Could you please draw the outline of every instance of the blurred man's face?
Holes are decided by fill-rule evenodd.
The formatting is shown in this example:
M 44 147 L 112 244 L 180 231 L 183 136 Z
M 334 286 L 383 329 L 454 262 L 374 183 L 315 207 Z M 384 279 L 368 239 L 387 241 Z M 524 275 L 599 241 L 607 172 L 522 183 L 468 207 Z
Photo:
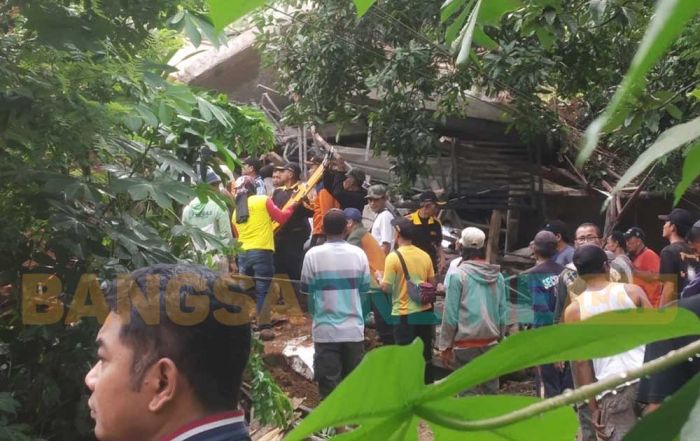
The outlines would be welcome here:
M 151 397 L 147 391 L 151 388 L 144 387 L 134 388 L 132 381 L 132 360 L 135 354 L 132 349 L 124 344 L 119 337 L 122 321 L 118 315 L 111 313 L 97 335 L 98 361 L 86 375 L 85 382 L 91 393 L 88 403 L 91 417 L 95 420 L 95 436 L 100 441 L 114 441 L 146 439 L 153 430 L 154 415 L 148 408 Z
M 667 240 L 670 239 L 672 234 L 674 230 L 674 226 L 672 225 L 670 221 L 666 221 L 663 226 L 662 229 L 662 237 Z
M 590 226 L 583 226 L 585 227 L 580 227 L 576 230 L 575 241 L 576 248 L 586 245 L 594 245 L 602 248 L 603 246 L 602 238 L 599 237 L 598 232 L 596 227 Z
M 357 185 L 355 179 L 351 176 L 347 176 L 344 180 L 342 184 L 345 191 L 349 191 L 353 190 L 354 186 Z
M 296 181 L 295 176 L 293 172 L 289 170 L 282 170 L 281 169 L 280 174 L 281 185 L 289 185 Z
M 372 199 L 368 199 L 368 204 L 371 210 L 376 213 L 380 212 L 385 206 L 386 200 L 385 198 L 370 198 Z
M 251 166 L 247 164 L 243 164 L 241 171 L 242 175 L 247 176 L 254 174 L 254 168 Z
M 439 212 L 439 208 L 437 204 L 432 202 L 427 202 L 429 203 L 424 203 L 422 207 L 424 215 L 428 217 L 436 217 Z
M 615 253 L 617 252 L 619 248 L 619 244 L 610 236 L 609 238 L 608 236 L 605 246 L 604 250 L 609 251 Z
M 626 240 L 626 242 L 627 248 L 629 252 L 633 254 L 637 254 L 641 249 L 643 245 L 643 243 L 641 239 L 637 237 L 631 237 Z

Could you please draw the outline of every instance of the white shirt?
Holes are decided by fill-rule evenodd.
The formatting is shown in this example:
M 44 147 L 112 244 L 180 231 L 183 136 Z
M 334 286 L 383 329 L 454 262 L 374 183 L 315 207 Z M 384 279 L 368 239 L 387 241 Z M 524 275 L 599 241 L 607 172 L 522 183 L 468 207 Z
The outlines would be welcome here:
M 390 249 L 393 249 L 395 235 L 395 231 L 391 223 L 394 217 L 389 210 L 385 210 L 377 215 L 372 225 L 370 233 L 381 246 L 385 243 L 389 244 Z

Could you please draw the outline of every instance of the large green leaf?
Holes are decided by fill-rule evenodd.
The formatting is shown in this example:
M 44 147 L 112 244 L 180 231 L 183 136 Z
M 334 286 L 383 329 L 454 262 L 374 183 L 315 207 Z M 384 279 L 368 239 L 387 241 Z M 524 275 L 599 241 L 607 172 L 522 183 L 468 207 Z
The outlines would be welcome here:
M 457 57 L 457 64 L 463 64 L 468 59 L 475 27 L 476 21 L 480 10 L 481 4 L 481 0 L 477 0 L 461 37 L 462 38 L 460 51 Z
M 522 6 L 522 2 L 519 0 L 489 0 L 484 2 L 481 8 L 477 20 L 480 26 L 489 25 L 498 26 L 503 15 Z
M 441 22 L 444 23 L 453 15 L 454 15 L 459 8 L 465 6 L 468 0 L 445 0 L 441 7 Z
M 647 415 L 625 436 L 624 441 L 673 441 L 677 440 L 684 441 L 694 441 L 700 439 L 700 375 L 696 375 L 694 378 L 662 404 L 658 410 Z
M 625 186 L 641 173 L 655 161 L 667 154 L 700 137 L 700 116 L 695 119 L 685 123 L 677 125 L 663 132 L 653 144 L 645 150 L 623 175 L 618 182 L 612 192 L 618 191 Z
M 678 203 L 685 192 L 700 175 L 700 140 L 691 146 L 687 155 L 684 160 L 681 180 L 677 186 L 674 193 L 674 205 L 678 204 Z
M 206 0 L 209 6 L 210 16 L 216 32 L 220 32 L 229 24 L 234 22 L 248 13 L 265 4 L 268 0 Z
M 377 0 L 353 0 L 354 3 L 356 8 L 358 17 L 362 17 L 369 9 L 375 2 Z
M 485 354 L 470 362 L 466 369 L 460 369 L 449 376 L 443 381 L 427 387 L 424 396 L 420 399 L 432 399 L 450 396 L 501 375 L 533 366 L 565 360 L 582 360 L 613 355 L 653 341 L 691 334 L 700 334 L 700 321 L 697 316 L 686 310 L 672 308 L 664 310 L 630 310 L 601 314 L 582 322 L 545 327 L 517 334 L 508 338 Z
M 369 352 L 355 370 L 308 416 L 287 436 L 287 441 L 300 440 L 321 429 L 351 423 L 358 423 L 383 417 L 394 417 L 409 410 L 413 400 L 423 388 L 423 374 L 422 343 L 418 340 L 407 346 L 387 346 Z
M 619 125 L 625 118 L 629 102 L 643 86 L 645 76 L 649 70 L 664 53 L 682 31 L 685 25 L 700 9 L 700 2 L 696 0 L 659 0 L 651 22 L 624 78 L 604 112 L 589 125 L 585 132 L 583 145 L 576 162 L 580 166 L 588 159 L 597 146 L 601 133 L 611 130 Z
M 575 413 L 571 407 L 565 406 L 523 421 L 499 428 L 482 431 L 458 431 L 430 422 L 436 441 L 464 440 L 469 441 L 501 441 L 524 440 L 553 441 L 569 441 L 575 439 L 578 428 L 578 421 Z M 483 395 L 460 398 L 447 398 L 425 404 L 425 408 L 444 416 L 460 420 L 477 420 L 495 417 L 537 403 L 540 399 L 532 397 L 502 395 L 498 396 Z

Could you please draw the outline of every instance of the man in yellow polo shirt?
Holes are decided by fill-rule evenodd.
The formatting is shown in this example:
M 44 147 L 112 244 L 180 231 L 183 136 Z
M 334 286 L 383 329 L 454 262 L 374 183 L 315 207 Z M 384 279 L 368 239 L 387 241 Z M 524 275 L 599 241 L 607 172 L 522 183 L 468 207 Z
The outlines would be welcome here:
M 426 364 L 424 379 L 426 384 L 432 383 L 433 379 L 432 365 L 433 341 L 433 328 L 436 321 L 432 304 L 422 304 L 414 302 L 409 296 L 407 278 L 417 285 L 424 282 L 435 283 L 435 275 L 432 262 L 428 254 L 417 247 L 412 242 L 415 236 L 416 227 L 408 218 L 398 217 L 391 221 L 397 233 L 396 242 L 398 249 L 388 254 L 385 261 L 385 270 L 381 286 L 382 291 L 392 294 L 392 317 L 395 323 L 393 330 L 395 343 L 401 345 L 410 345 L 417 336 L 423 341 L 423 354 Z M 406 272 L 401 261 L 405 262 Z
M 236 186 L 236 206 L 232 218 L 232 222 L 237 232 L 242 251 L 238 256 L 239 273 L 255 278 L 256 304 L 256 309 L 259 319 L 274 272 L 274 254 L 275 246 L 272 223 L 274 221 L 284 224 L 291 216 L 297 204 L 294 204 L 281 211 L 268 196 L 256 194 L 255 183 L 248 177 L 240 177 Z M 259 330 L 270 328 L 270 323 L 258 323 Z
M 425 191 L 419 196 L 420 208 L 406 217 L 412 221 L 416 228 L 413 244 L 427 253 L 430 257 L 433 263 L 433 267 L 437 275 L 442 274 L 446 265 L 444 253 L 442 247 L 442 226 L 440 222 L 437 218 L 440 208 L 444 203 L 439 201 L 436 195 L 433 191 Z

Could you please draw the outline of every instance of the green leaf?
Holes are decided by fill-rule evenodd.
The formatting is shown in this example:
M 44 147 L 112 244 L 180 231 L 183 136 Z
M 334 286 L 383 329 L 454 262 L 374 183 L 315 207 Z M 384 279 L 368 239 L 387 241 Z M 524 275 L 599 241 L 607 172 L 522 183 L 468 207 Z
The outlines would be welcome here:
M 201 43 L 201 35 L 192 16 L 190 14 L 186 14 L 184 20 L 184 25 L 185 31 L 189 39 L 194 47 L 198 47 Z
M 700 116 L 693 120 L 670 128 L 663 132 L 651 146 L 645 150 L 620 179 L 613 190 L 613 192 L 617 192 L 640 174 L 655 161 L 667 154 L 700 137 Z
M 0 392 L 0 412 L 5 413 L 14 414 L 19 407 L 19 402 L 13 398 L 11 394 L 7 392 Z
M 697 99 L 698 100 L 700 100 L 700 88 L 698 88 L 688 94 L 688 96 L 691 96 Z
M 362 361 L 328 397 L 287 436 L 288 441 L 301 440 L 321 429 L 351 423 L 360 423 L 383 416 L 395 416 L 408 411 L 406 407 L 423 387 L 423 376 L 424 362 L 422 356 L 422 342 L 418 340 L 407 346 L 386 346 L 369 352 Z M 396 373 L 387 377 L 387 373 Z
M 671 103 L 668 103 L 664 108 L 668 114 L 677 120 L 682 120 L 683 118 L 683 112 L 675 105 Z
M 229 24 L 239 19 L 248 13 L 265 4 L 267 0 L 206 0 L 209 6 L 210 16 L 216 32 L 220 32 Z
M 449 18 L 455 14 L 458 9 L 462 6 L 466 6 L 468 2 L 467 0 L 446 0 L 441 7 L 441 23 L 445 23 Z
M 137 104 L 134 108 L 143 120 L 145 124 L 151 127 L 158 127 L 158 119 L 152 111 L 147 107 L 143 104 Z
M 480 26 L 489 25 L 498 26 L 503 15 L 509 12 L 519 8 L 523 5 L 520 0 L 488 0 L 481 6 L 477 21 Z
M 555 40 L 555 36 L 548 30 L 539 26 L 535 31 L 538 39 L 544 48 L 548 51 L 553 45 Z
M 197 26 L 200 32 L 217 48 L 220 46 L 221 39 L 220 34 L 214 28 L 210 23 L 197 17 L 192 17 Z
M 468 20 L 465 28 L 462 32 L 462 36 L 461 47 L 456 62 L 458 65 L 463 64 L 467 61 L 471 47 L 472 40 L 478 14 L 479 14 L 481 4 L 481 0 L 477 0 Z
M 596 148 L 602 132 L 606 132 L 618 126 L 624 120 L 626 115 L 625 106 L 637 93 L 643 84 L 646 74 L 682 31 L 686 22 L 690 20 L 700 9 L 700 3 L 696 0 L 659 0 L 651 22 L 624 78 L 604 112 L 589 125 L 585 132 L 582 148 L 575 165 L 582 166 Z
M 600 23 L 605 13 L 606 7 L 607 9 L 608 0 L 590 0 L 589 5 L 592 14 L 596 23 Z
M 377 422 L 372 421 L 362 424 L 356 429 L 350 432 L 344 433 L 334 438 L 333 441 L 357 441 L 376 440 L 399 441 L 416 440 L 418 419 L 411 416 L 411 413 L 400 413 L 391 417 L 381 419 Z
M 466 440 L 471 441 L 498 441 L 521 440 L 553 441 L 574 440 L 578 429 L 578 419 L 572 408 L 567 406 L 558 408 L 540 415 L 509 425 L 485 431 L 458 431 L 430 422 L 436 441 Z M 536 403 L 542 400 L 533 397 L 498 395 L 485 395 L 460 398 L 447 398 L 427 403 L 420 407 L 443 416 L 461 420 L 471 421 L 495 417 L 517 410 Z
M 684 193 L 700 175 L 700 140 L 691 146 L 687 155 L 684 160 L 681 180 L 674 191 L 674 205 L 677 205 Z
M 456 41 L 457 38 L 464 26 L 471 9 L 467 5 L 462 11 L 452 24 L 449 25 L 446 31 L 445 38 L 446 43 L 451 44 Z
M 232 126 L 232 121 L 230 116 L 222 109 L 218 106 L 211 103 L 205 99 L 200 97 L 196 97 L 197 102 L 200 112 L 205 120 L 211 121 L 212 116 L 222 125 L 227 128 Z
M 700 321 L 696 315 L 686 310 L 672 308 L 664 310 L 631 310 L 619 311 L 598 315 L 582 322 L 544 327 L 517 334 L 508 338 L 485 354 L 471 361 L 467 367 L 458 370 L 441 382 L 428 386 L 421 400 L 432 399 L 450 396 L 501 375 L 533 366 L 565 360 L 583 360 L 616 354 L 653 341 L 696 333 L 700 333 Z
M 375 2 L 377 0 L 353 0 L 354 3 L 356 8 L 358 17 L 362 17 L 369 9 Z
M 659 409 L 646 415 L 642 420 L 638 422 L 626 436 L 623 441 L 673 441 L 677 440 L 688 441 L 700 439 L 700 375 L 697 375 L 663 403 Z

